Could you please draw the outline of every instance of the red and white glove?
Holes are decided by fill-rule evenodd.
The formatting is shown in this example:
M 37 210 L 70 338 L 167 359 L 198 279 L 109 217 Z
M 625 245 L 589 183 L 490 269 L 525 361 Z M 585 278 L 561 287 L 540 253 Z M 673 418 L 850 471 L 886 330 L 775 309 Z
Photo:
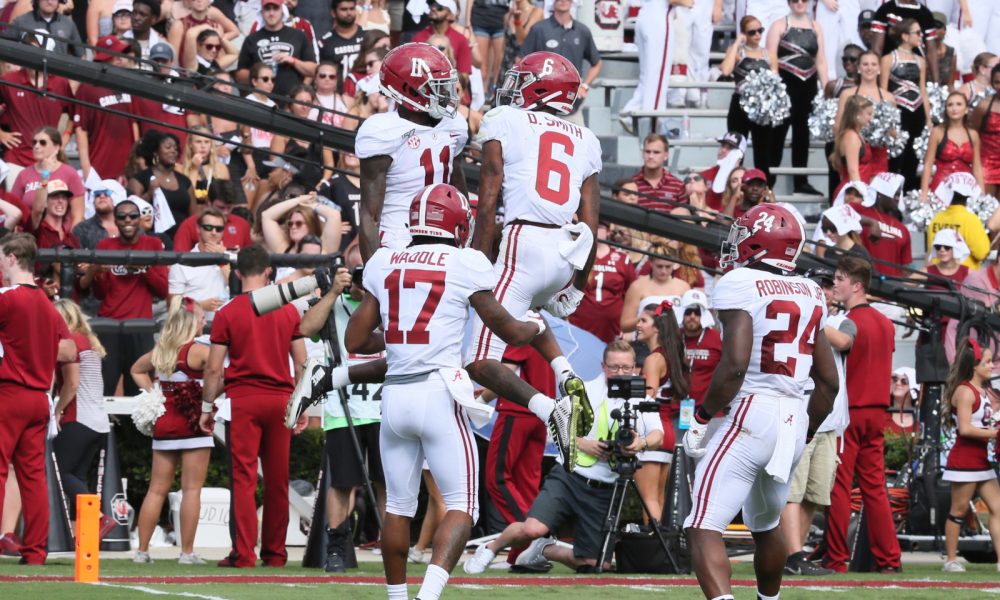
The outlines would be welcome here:
M 538 332 L 535 336 L 541 335 L 546 330 L 547 326 L 544 319 L 537 311 L 529 310 L 518 320 L 529 323 L 535 323 L 538 327 Z
M 575 312 L 584 297 L 584 292 L 576 288 L 572 284 L 553 296 L 545 306 L 546 310 L 555 316 L 561 318 L 566 318 Z

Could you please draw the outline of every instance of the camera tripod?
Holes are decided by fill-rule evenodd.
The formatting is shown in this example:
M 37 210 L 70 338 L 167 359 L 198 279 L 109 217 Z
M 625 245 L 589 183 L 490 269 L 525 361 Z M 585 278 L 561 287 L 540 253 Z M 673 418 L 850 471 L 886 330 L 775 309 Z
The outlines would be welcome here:
M 612 496 L 602 530 L 604 535 L 600 553 L 595 568 L 595 572 L 599 573 L 603 572 L 605 562 L 608 558 L 609 549 L 611 538 L 618 530 L 622 509 L 629 489 L 633 490 L 649 520 L 650 525 L 674 572 L 680 572 L 679 564 L 674 554 L 669 547 L 660 529 L 660 521 L 654 517 L 645 501 L 641 496 L 634 478 L 634 473 L 637 466 L 633 457 L 627 464 L 617 463 L 615 470 L 618 475 L 612 489 Z

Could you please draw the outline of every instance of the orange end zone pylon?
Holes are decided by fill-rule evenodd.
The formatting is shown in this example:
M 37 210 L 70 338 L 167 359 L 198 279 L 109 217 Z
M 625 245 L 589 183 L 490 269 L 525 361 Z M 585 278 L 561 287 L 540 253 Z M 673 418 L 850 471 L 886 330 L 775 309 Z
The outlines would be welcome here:
M 96 583 L 99 579 L 100 520 L 100 501 L 99 496 L 92 494 L 81 494 L 76 497 L 77 504 L 76 543 L 75 569 L 74 580 L 78 582 Z

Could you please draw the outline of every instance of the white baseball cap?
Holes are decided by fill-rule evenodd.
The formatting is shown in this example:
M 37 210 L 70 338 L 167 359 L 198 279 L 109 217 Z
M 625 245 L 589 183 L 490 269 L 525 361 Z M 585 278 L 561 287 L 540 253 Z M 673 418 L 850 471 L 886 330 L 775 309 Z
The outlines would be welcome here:
M 931 246 L 946 246 L 952 248 L 954 257 L 957 261 L 961 262 L 970 254 L 970 250 L 961 235 L 956 229 L 946 228 L 938 231 L 934 237 Z
M 878 193 L 891 197 L 895 197 L 902 188 L 906 178 L 901 174 L 890 172 L 883 172 L 874 176 L 869 184 L 869 192 L 872 193 L 872 204 L 875 200 L 874 193 Z
M 829 208 L 822 213 L 822 217 L 830 221 L 836 229 L 838 235 L 845 235 L 852 231 L 860 233 L 862 229 L 860 217 L 856 211 L 848 204 L 844 204 Z
M 135 204 L 139 210 L 141 216 L 150 216 L 154 214 L 154 210 L 152 205 L 144 199 L 136 195 L 131 195 L 126 198 L 126 200 Z
M 685 292 L 681 299 L 679 309 L 674 311 L 679 326 L 683 323 L 684 313 L 690 308 L 696 307 L 701 309 L 701 315 L 700 320 L 703 328 L 711 327 L 715 325 L 715 321 L 713 316 L 709 309 L 709 300 L 706 294 L 702 290 L 693 289 Z
M 836 207 L 846 203 L 846 194 L 849 189 L 853 189 L 858 191 L 862 198 L 861 206 L 866 207 L 874 206 L 875 200 L 874 194 L 869 194 L 869 189 L 867 185 L 860 181 L 850 181 L 843 186 L 834 201 L 833 206 Z

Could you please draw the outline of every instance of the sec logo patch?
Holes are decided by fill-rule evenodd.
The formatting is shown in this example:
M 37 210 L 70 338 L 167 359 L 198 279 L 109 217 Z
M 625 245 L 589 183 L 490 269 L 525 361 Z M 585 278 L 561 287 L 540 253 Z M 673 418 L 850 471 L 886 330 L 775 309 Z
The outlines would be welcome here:
M 420 147 L 421 141 L 418 136 L 410 136 L 406 142 L 408 147 L 412 149 L 416 149 Z

